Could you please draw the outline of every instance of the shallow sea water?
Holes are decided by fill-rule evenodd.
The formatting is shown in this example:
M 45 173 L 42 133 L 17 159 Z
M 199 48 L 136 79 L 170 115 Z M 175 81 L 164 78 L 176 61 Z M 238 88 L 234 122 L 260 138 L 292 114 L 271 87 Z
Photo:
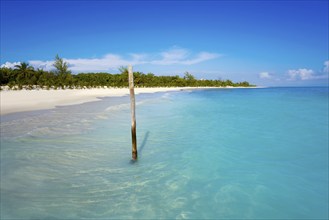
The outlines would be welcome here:
M 71 106 L 60 107 L 50 110 L 11 114 L 1 117 L 1 219 L 76 219 L 81 218 L 104 219 L 160 219 L 287 219 L 328 219 L 328 88 L 265 88 L 261 89 L 213 89 L 137 95 L 137 133 L 139 157 L 136 163 L 131 161 L 130 110 L 129 97 L 115 98 L 104 98 L 100 101 Z

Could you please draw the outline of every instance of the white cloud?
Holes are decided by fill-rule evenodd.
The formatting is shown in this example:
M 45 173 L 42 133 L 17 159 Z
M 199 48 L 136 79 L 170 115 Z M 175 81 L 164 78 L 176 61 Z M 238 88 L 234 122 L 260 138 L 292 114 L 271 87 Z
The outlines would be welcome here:
M 2 63 L 1 68 L 15 68 L 15 65 L 20 65 L 20 62 L 16 62 L 10 63 L 12 62 L 7 62 L 3 64 Z
M 310 69 L 299 69 L 297 70 L 288 70 L 288 75 L 290 80 L 298 80 L 296 79 L 307 80 L 312 79 L 314 76 L 314 71 Z
M 133 65 L 151 64 L 156 65 L 171 65 L 175 64 L 182 65 L 191 65 L 203 62 L 209 60 L 214 59 L 220 56 L 219 54 L 206 52 L 201 52 L 196 54 L 192 54 L 189 50 L 175 47 L 175 48 L 155 54 L 143 54 L 133 53 L 123 57 L 119 55 L 115 54 L 108 54 L 100 58 L 92 58 L 62 59 L 69 64 L 69 69 L 73 72 L 93 72 L 102 71 L 117 70 L 120 66 Z M 46 70 L 50 70 L 54 69 L 53 65 L 54 61 L 49 61 L 34 60 L 27 62 L 31 65 L 36 68 L 40 68 Z M 12 63 L 8 62 L 1 66 L 11 67 L 12 69 L 17 62 Z
M 192 59 L 187 60 L 181 63 L 181 64 L 190 65 L 199 63 L 209 60 L 217 58 L 221 56 L 221 55 L 215 53 L 201 52 L 202 53 L 198 53 L 196 57 Z
M 117 69 L 121 66 L 125 66 L 130 64 L 134 65 L 143 63 L 141 62 L 140 62 L 138 57 L 132 54 L 130 59 L 123 59 L 121 56 L 113 54 L 108 54 L 100 58 L 92 58 L 64 59 L 66 58 L 62 59 L 69 64 L 69 69 L 74 72 L 82 72 L 103 71 L 107 71 L 111 69 Z M 54 69 L 53 65 L 54 61 L 41 61 L 35 60 L 33 61 L 29 61 L 30 64 L 36 68 L 41 68 L 45 70 L 50 70 Z
M 315 73 L 313 70 L 309 69 L 299 69 L 297 70 L 288 70 L 288 72 L 287 72 L 289 77 L 288 80 L 309 80 L 324 79 L 328 78 L 328 72 L 327 74 L 319 73 Z
M 125 66 L 130 64 L 135 65 L 139 62 L 137 62 L 133 59 L 127 60 L 123 59 L 121 56 L 113 54 L 108 54 L 101 58 L 87 59 L 65 59 L 65 61 L 69 63 L 71 65 L 70 69 L 74 72 L 81 72 L 100 71 L 107 71 L 111 69 L 116 69 L 121 66 Z
M 45 70 L 50 70 L 54 69 L 53 65 L 54 61 L 45 61 L 34 60 L 27 62 L 32 66 L 36 68 L 39 68 Z
M 259 73 L 259 78 L 264 79 L 271 79 L 272 77 L 272 75 L 268 72 L 263 72 Z
M 189 55 L 188 51 L 184 49 L 173 49 L 165 51 L 161 53 L 160 54 L 161 58 L 156 60 L 151 61 L 152 64 L 163 65 L 167 65 L 176 64 L 180 62 L 183 62 Z
M 323 72 L 327 73 L 328 75 L 329 69 L 329 60 L 328 60 L 324 62 L 324 66 L 325 66 L 323 70 Z
M 313 80 L 328 79 L 329 77 L 329 60 L 323 62 L 324 66 L 323 71 L 315 71 L 311 69 L 304 69 L 306 68 L 292 70 L 288 70 L 287 72 L 288 78 L 287 80 Z
M 220 57 L 220 54 L 205 52 L 200 52 L 194 56 L 193 57 L 191 52 L 185 49 L 179 48 L 174 48 L 160 53 L 160 59 L 150 61 L 151 64 L 162 65 L 171 65 L 176 64 L 187 65 L 191 65 L 199 63 Z
M 145 54 L 130 53 L 132 54 L 129 54 L 135 62 L 139 63 L 140 64 L 145 63 L 145 59 L 146 61 L 149 55 L 144 53 Z

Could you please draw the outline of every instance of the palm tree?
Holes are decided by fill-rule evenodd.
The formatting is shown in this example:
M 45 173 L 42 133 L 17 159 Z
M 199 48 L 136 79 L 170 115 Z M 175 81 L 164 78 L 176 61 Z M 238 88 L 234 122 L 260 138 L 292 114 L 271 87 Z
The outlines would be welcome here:
M 22 84 L 23 84 L 27 82 L 34 70 L 35 69 L 26 62 L 22 62 L 18 65 L 16 65 L 14 66 L 17 73 L 17 78 L 19 82 L 17 83 Z

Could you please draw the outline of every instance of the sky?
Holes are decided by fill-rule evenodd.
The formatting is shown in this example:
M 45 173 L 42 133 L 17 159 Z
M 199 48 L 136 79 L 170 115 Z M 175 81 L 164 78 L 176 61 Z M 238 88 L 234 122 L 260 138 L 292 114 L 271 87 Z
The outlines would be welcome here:
M 43 0 L 35 1 L 1 0 L 1 67 L 12 67 L 20 62 L 27 62 L 36 68 L 51 70 L 54 59 L 57 54 L 65 60 L 74 74 L 84 72 L 101 72 L 118 73 L 119 67 L 131 64 L 136 71 L 158 75 L 182 75 L 187 71 L 199 79 L 229 79 L 236 82 L 245 81 L 261 86 L 328 86 L 329 50 L 328 40 L 329 36 L 329 0 L 275 0 L 241 1 L 208 0 L 178 1 L 171 0 L 157 1 L 146 0 L 142 1 L 108 1 L 89 0 L 57 1 Z

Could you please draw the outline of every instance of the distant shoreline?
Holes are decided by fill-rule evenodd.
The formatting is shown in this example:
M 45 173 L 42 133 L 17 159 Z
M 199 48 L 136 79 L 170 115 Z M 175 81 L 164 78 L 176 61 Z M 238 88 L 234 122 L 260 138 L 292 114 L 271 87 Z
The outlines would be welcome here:
M 51 109 L 57 106 L 62 106 L 80 104 L 88 102 L 100 100 L 99 97 L 115 97 L 129 95 L 129 88 L 103 88 L 81 89 L 56 89 L 58 90 L 52 89 L 48 90 L 44 89 L 36 89 L 28 90 L 24 89 L 20 90 L 10 90 L 6 88 L 2 88 L 2 91 L 0 92 L 1 100 L 0 114 L 3 115 L 20 112 L 29 111 Z M 208 89 L 231 89 L 242 88 L 246 89 L 255 88 L 261 88 L 259 87 L 160 87 L 156 88 L 135 88 L 135 94 L 177 91 L 187 90 Z

